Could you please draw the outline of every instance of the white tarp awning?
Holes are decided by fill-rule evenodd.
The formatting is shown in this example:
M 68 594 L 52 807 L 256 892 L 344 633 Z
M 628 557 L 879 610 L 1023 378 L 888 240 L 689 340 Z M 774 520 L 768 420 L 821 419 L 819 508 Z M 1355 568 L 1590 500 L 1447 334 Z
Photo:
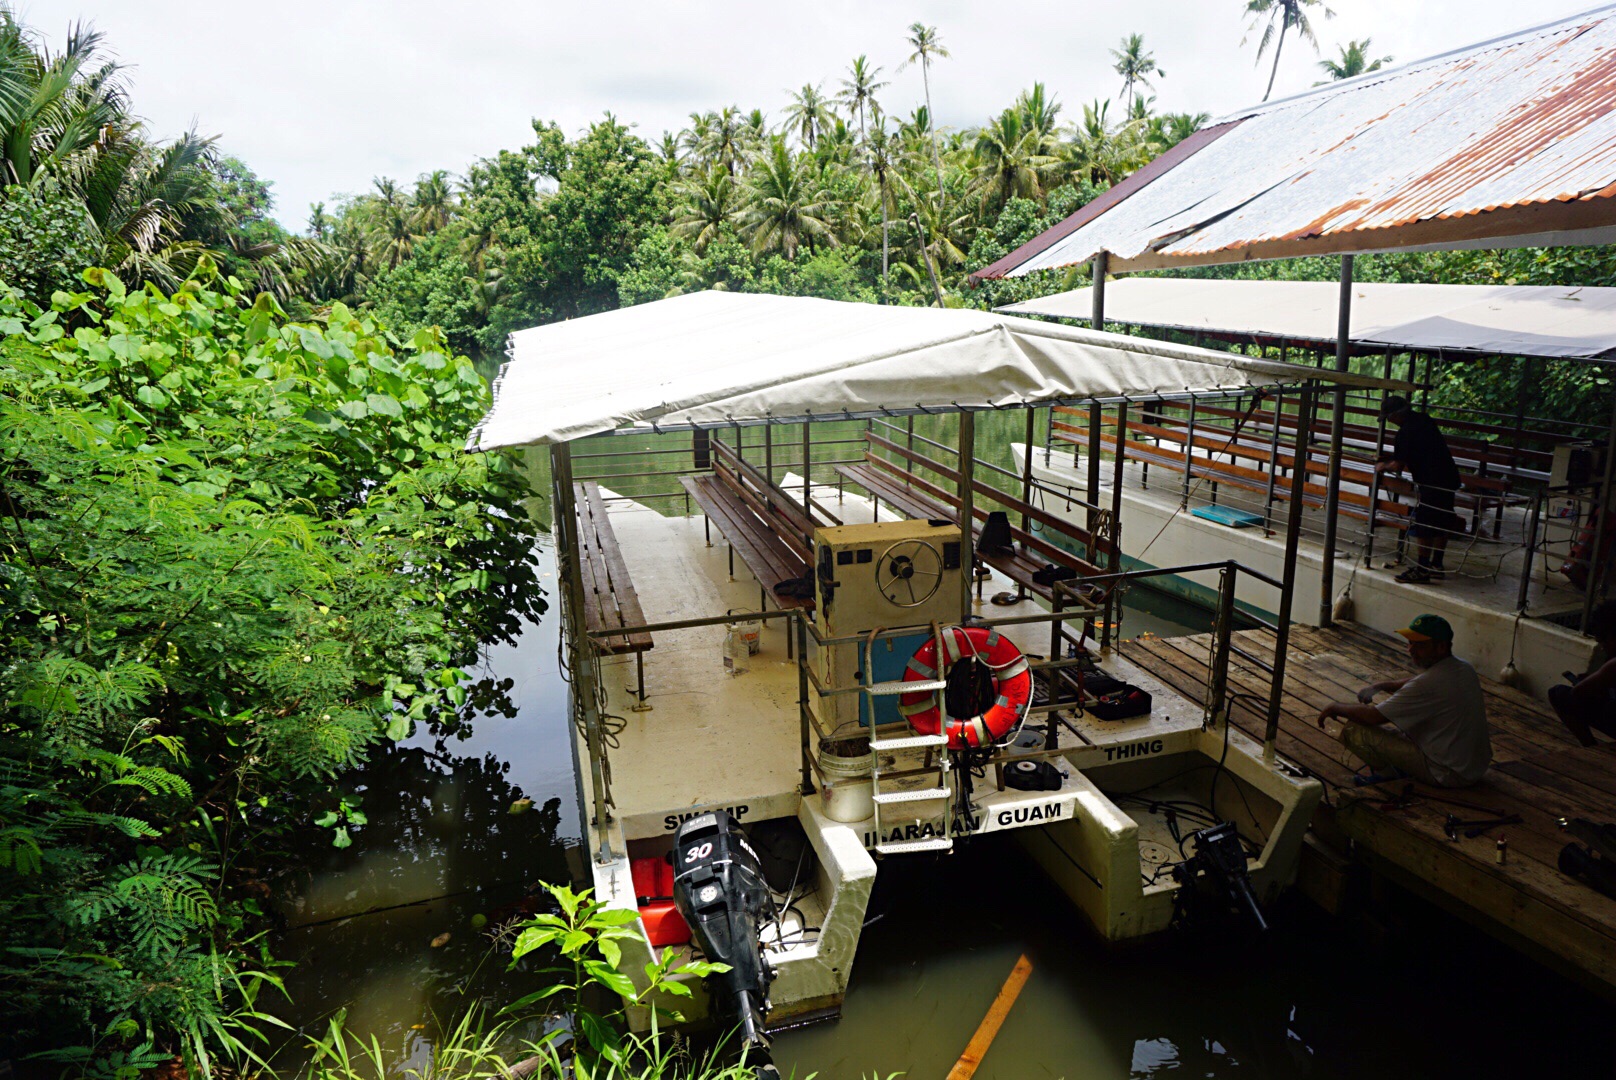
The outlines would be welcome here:
M 1355 283 L 1353 287 L 1350 336 L 1355 344 L 1427 351 L 1462 351 L 1522 357 L 1592 358 L 1616 348 L 1616 288 Z M 1336 282 L 1268 281 L 1158 278 L 1123 278 L 1107 283 L 1105 299 L 1106 322 L 1294 341 L 1333 342 L 1337 337 L 1339 286 Z M 1092 290 L 1085 288 L 1002 307 L 1002 312 L 1089 320 L 1092 310 Z
M 709 291 L 512 333 L 508 361 L 495 384 L 493 406 L 467 440 L 470 451 L 559 442 L 634 425 L 686 427 L 766 420 L 817 419 L 1025 405 L 1040 402 L 1226 390 L 1320 378 L 1314 369 L 978 311 L 882 306 L 805 298 Z M 1343 375 L 1339 380 L 1353 385 L 1383 385 L 1377 380 Z

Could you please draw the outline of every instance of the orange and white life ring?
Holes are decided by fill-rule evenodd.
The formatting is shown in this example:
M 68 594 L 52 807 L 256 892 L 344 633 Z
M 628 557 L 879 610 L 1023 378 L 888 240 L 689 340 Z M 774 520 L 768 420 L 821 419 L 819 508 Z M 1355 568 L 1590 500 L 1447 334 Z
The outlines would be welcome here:
M 950 749 L 980 748 L 998 742 L 1018 727 L 1031 701 L 1032 677 L 1026 659 L 1011 640 L 989 628 L 950 626 L 940 632 L 945 659 L 938 665 L 938 636 L 928 637 L 911 658 L 903 677 L 904 682 L 923 682 L 944 679 L 956 663 L 973 656 L 989 668 L 996 690 L 995 703 L 980 715 L 963 718 L 946 715 L 942 690 L 913 691 L 900 695 L 898 710 L 921 735 L 947 734 Z

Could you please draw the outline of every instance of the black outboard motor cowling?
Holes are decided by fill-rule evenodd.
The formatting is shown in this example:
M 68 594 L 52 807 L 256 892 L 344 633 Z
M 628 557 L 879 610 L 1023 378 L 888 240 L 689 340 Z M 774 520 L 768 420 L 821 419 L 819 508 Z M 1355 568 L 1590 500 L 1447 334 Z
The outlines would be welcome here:
M 708 961 L 728 965 L 730 970 L 709 977 L 708 984 L 714 1015 L 721 1025 L 738 1027 L 749 1064 L 757 1068 L 758 1077 L 777 1075 L 769 1061 L 764 1023 L 769 1007 L 767 992 L 774 975 L 764 955 L 760 933 L 772 904 L 760 861 L 734 817 L 721 809 L 684 821 L 674 835 L 672 856 L 675 875 L 674 902 Z

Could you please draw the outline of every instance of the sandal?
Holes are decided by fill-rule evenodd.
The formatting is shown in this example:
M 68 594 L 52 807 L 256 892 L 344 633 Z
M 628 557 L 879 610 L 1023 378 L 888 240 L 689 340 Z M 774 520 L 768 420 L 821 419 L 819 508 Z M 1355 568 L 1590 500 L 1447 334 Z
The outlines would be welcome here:
M 1422 566 L 1416 566 L 1396 575 L 1394 580 L 1401 583 L 1414 583 L 1419 584 L 1428 583 L 1433 580 L 1429 570 Z

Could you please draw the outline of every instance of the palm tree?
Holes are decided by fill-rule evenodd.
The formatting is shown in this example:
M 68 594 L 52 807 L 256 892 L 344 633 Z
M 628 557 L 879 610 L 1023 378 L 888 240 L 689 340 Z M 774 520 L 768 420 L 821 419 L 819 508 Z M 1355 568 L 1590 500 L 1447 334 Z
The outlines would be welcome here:
M 817 239 L 835 247 L 836 239 L 826 219 L 829 210 L 823 190 L 815 186 L 813 174 L 800 159 L 794 159 L 783 137 L 777 136 L 772 139 L 746 179 L 744 208 L 738 216 L 742 233 L 757 254 L 780 249 L 787 259 L 793 259 L 800 245 L 805 242 L 813 254 Z
M 918 61 L 922 68 L 928 133 L 932 146 L 933 159 L 937 174 L 937 187 L 939 198 L 943 196 L 942 166 L 939 151 L 929 121 L 933 114 L 929 90 L 929 65 L 933 58 L 941 59 L 950 57 L 950 53 L 942 44 L 935 27 L 929 27 L 917 21 L 909 26 L 910 36 L 905 40 L 915 51 L 899 66 L 900 71 Z
M 1165 72 L 1156 62 L 1152 54 L 1144 50 L 1142 35 L 1134 32 L 1122 40 L 1120 49 L 1109 50 L 1115 60 L 1114 71 L 1123 78 L 1128 113 L 1132 114 L 1136 85 L 1151 87 L 1151 77 L 1165 77 Z
M 317 240 L 324 241 L 330 234 L 334 221 L 326 211 L 326 206 L 323 201 L 311 204 L 308 225 L 309 236 Z
M 1098 100 L 1083 108 L 1083 119 L 1075 128 L 1072 141 L 1061 149 L 1061 169 L 1067 176 L 1097 184 L 1114 184 L 1148 162 L 1153 153 L 1146 124 L 1130 121 L 1114 127 L 1108 116 L 1109 100 Z
M 120 65 L 98 61 L 103 36 L 77 23 L 70 27 L 62 53 L 54 56 L 38 45 L 31 32 L 17 23 L 9 6 L 0 7 L 0 160 L 0 180 L 28 186 L 39 176 L 60 168 L 72 156 L 90 148 L 108 125 L 121 121 L 127 116 L 127 99 Z
M 736 184 L 726 169 L 715 164 L 702 176 L 685 180 L 674 188 L 678 208 L 670 228 L 674 235 L 692 240 L 696 251 L 701 254 L 719 234 L 723 226 L 731 220 L 736 210 Z
M 884 286 L 887 280 L 890 260 L 889 227 L 889 211 L 892 207 L 892 192 L 888 182 L 896 163 L 894 141 L 887 130 L 885 116 L 876 107 L 872 112 L 872 129 L 869 136 L 867 148 L 870 169 L 876 179 L 875 193 L 878 201 L 881 215 L 882 245 L 882 278 Z
M 867 109 L 873 102 L 875 93 L 890 84 L 876 80 L 882 69 L 869 64 L 865 55 L 860 55 L 850 65 L 848 78 L 841 81 L 842 91 L 837 95 L 837 99 L 858 115 L 860 126 L 860 140 L 864 140 L 866 133 L 865 113 Z
M 1371 38 L 1366 38 L 1361 41 L 1349 41 L 1347 46 L 1339 47 L 1339 60 L 1327 59 L 1319 61 L 1318 66 L 1325 71 L 1330 80 L 1342 80 L 1378 70 L 1394 59 L 1389 55 L 1369 61 L 1367 55 L 1371 46 Z
M 977 132 L 973 150 L 977 163 L 971 186 L 979 195 L 984 207 L 1000 208 L 1012 198 L 1042 199 L 1057 162 L 1051 153 L 1048 135 L 1037 127 L 1028 123 L 1027 115 L 1019 108 L 1010 108 Z
M 1317 53 L 1318 43 L 1306 10 L 1310 8 L 1318 8 L 1326 19 L 1333 17 L 1333 11 L 1324 5 L 1324 0 L 1247 0 L 1245 11 L 1253 20 L 1248 30 L 1248 35 L 1255 30 L 1259 22 L 1266 22 L 1256 55 L 1259 62 L 1274 36 L 1276 22 L 1279 30 L 1270 78 L 1262 100 L 1267 102 L 1273 87 L 1286 33 L 1293 26 L 1303 39 L 1311 43 Z
M 671 132 L 665 130 L 656 148 L 659 156 L 672 174 L 677 172 L 683 156 L 683 151 L 678 136 Z
M 1145 121 L 1145 137 L 1151 145 L 1151 157 L 1159 155 L 1204 127 L 1211 119 L 1210 114 L 1204 113 L 1175 113 L 1149 116 Z
M 823 95 L 819 87 L 812 84 L 805 84 L 800 91 L 792 95 L 791 104 L 787 107 L 785 131 L 795 135 L 809 151 L 815 149 L 819 134 L 833 123 L 834 115 L 829 102 Z
M 413 201 L 414 207 L 415 224 L 428 234 L 434 233 L 446 226 L 455 212 L 456 206 L 447 170 L 436 170 L 422 176 L 418 180 Z
M 680 146 L 691 159 L 693 167 L 703 171 L 709 163 L 699 160 L 711 138 L 711 130 L 717 114 L 692 112 L 690 116 L 691 124 L 680 136 Z
M 63 164 L 64 186 L 84 201 L 88 228 L 98 235 L 108 265 L 139 282 L 152 281 L 171 291 L 184 279 L 207 248 L 182 235 L 187 218 L 194 224 L 216 220 L 223 211 L 215 197 L 213 140 L 189 133 L 163 146 L 146 141 L 138 123 L 106 127 L 95 142 Z
M 1062 107 L 1057 101 L 1048 95 L 1044 84 L 1036 81 L 1031 88 L 1019 94 L 1012 108 L 1021 118 L 1024 127 L 1037 132 L 1042 139 L 1052 140 L 1056 132 L 1058 120 Z
M 717 113 L 709 115 L 705 138 L 699 149 L 704 161 L 722 166 L 734 178 L 744 157 L 747 134 L 747 121 L 736 106 L 726 106 Z

